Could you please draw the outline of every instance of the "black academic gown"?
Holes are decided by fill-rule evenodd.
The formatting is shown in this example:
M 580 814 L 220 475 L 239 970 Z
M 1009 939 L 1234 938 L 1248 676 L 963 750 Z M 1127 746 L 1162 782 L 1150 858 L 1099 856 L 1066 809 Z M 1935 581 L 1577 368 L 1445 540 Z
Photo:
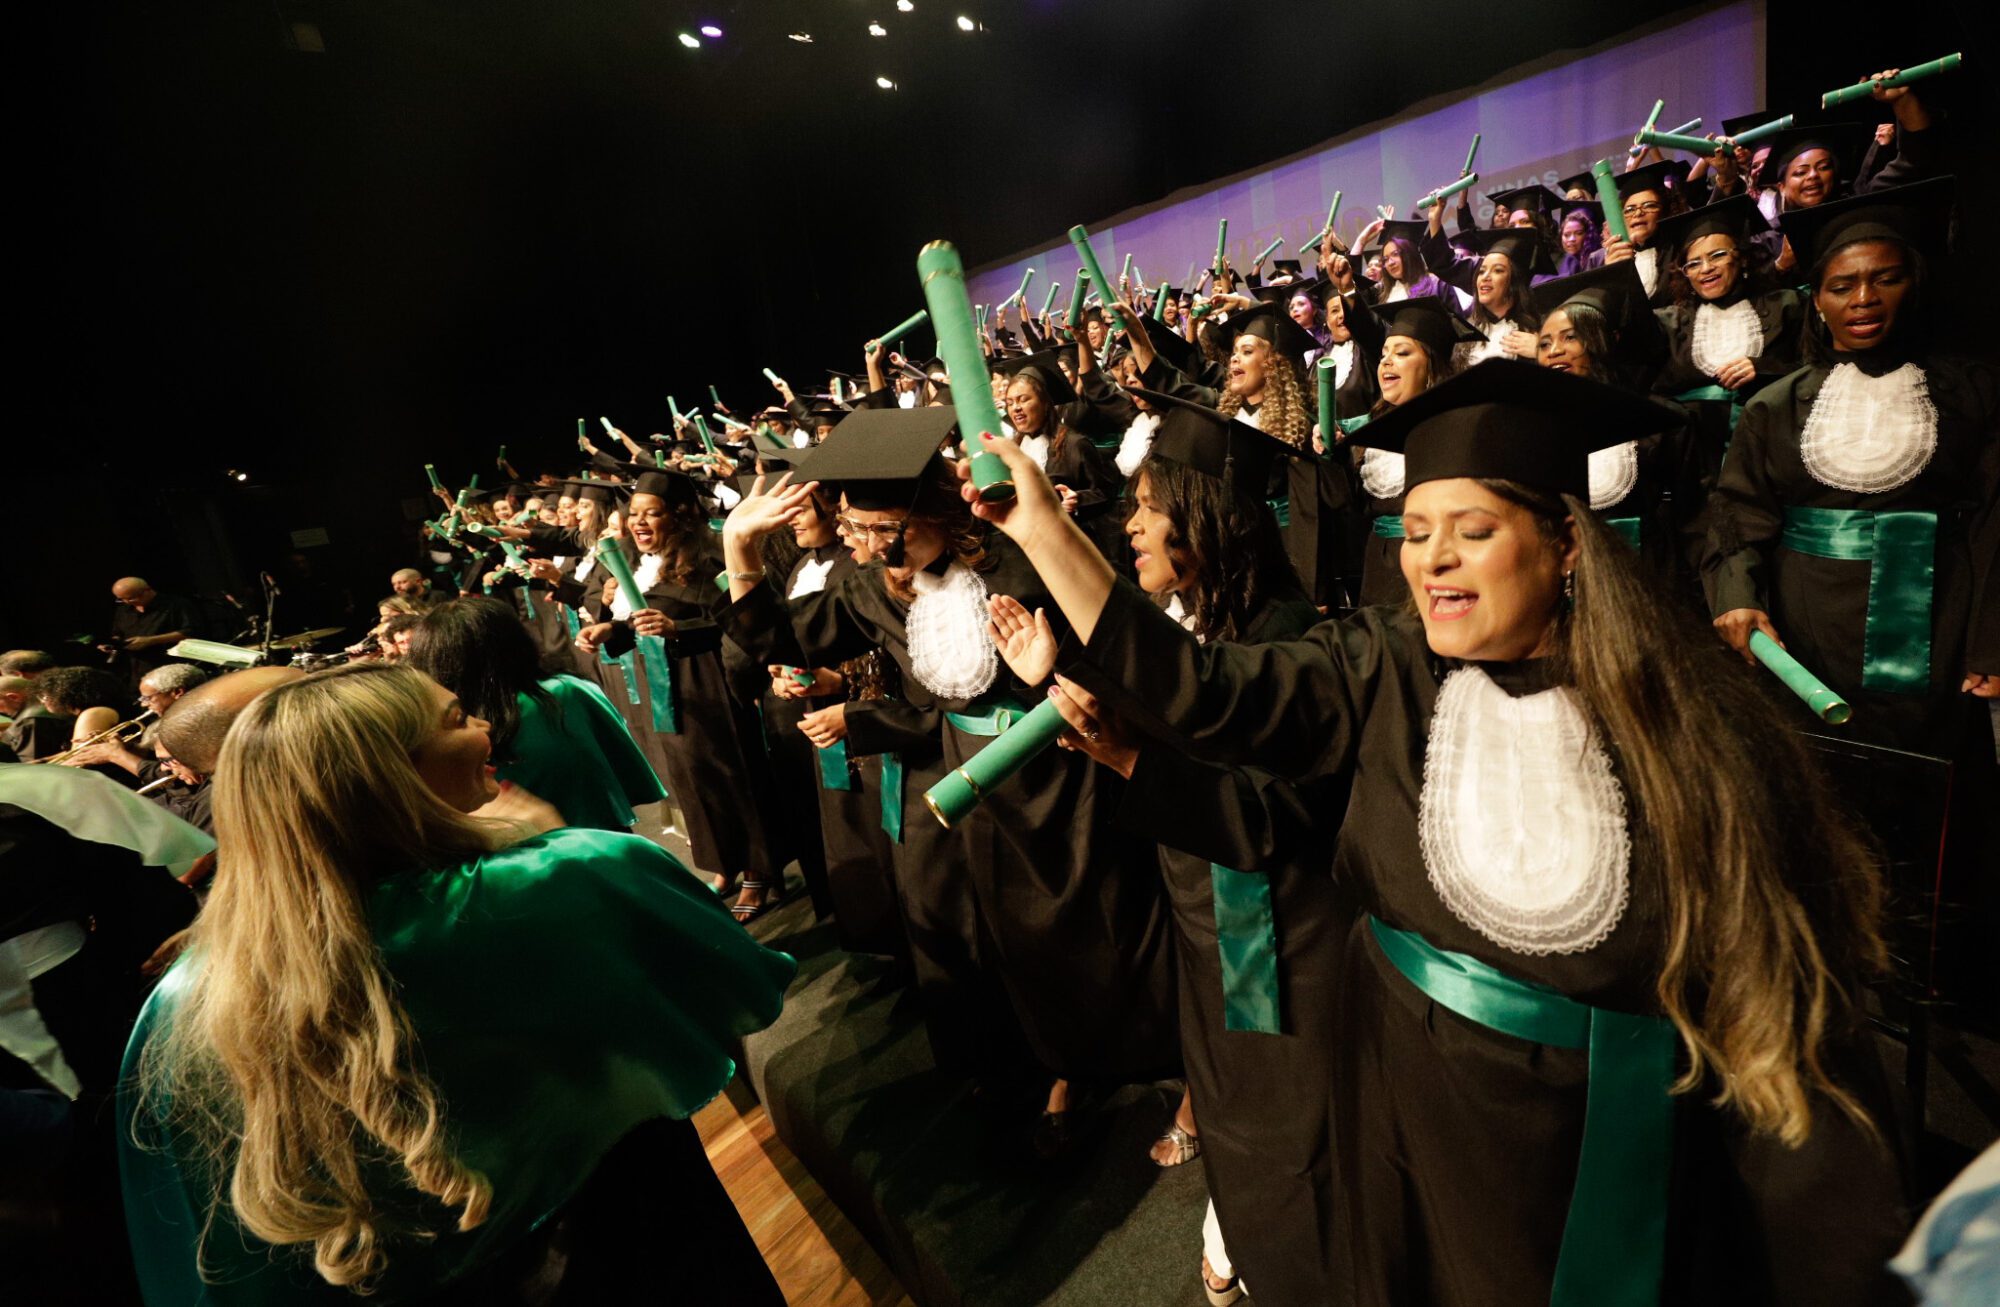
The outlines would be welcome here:
M 1169 1075 L 1178 1067 L 1167 911 L 1156 875 L 1145 874 L 1152 851 L 1113 828 L 1120 780 L 1082 755 L 1050 747 L 994 791 L 952 830 L 974 919 L 960 923 L 979 935 L 1037 1062 L 1065 1079 L 1112 1084 Z M 808 665 L 827 665 L 881 646 L 901 664 L 906 695 L 915 703 L 925 691 L 910 662 L 903 606 L 886 594 L 879 566 L 870 565 L 788 605 L 789 628 Z M 1031 610 L 1058 611 L 1037 576 L 1013 544 L 995 532 L 986 538 L 987 568 L 980 573 L 989 594 L 1013 596 Z M 993 687 L 970 702 L 925 695 L 945 714 L 987 715 L 1003 703 L 1033 705 L 1046 689 L 1014 683 L 1003 663 Z M 742 623 L 746 651 L 784 616 L 768 586 L 759 586 L 737 604 L 730 621 Z M 956 769 L 982 750 L 992 738 L 956 726 L 947 716 L 942 728 L 943 766 Z M 905 883 L 906 896 L 931 891 Z
M 761 695 L 763 728 L 783 820 L 780 828 L 786 844 L 798 862 L 817 916 L 821 920 L 836 912 L 828 876 L 826 849 L 821 822 L 819 752 L 799 729 L 799 722 L 808 714 L 833 705 L 834 697 L 783 698 L 771 691 L 765 664 L 755 668 L 767 685 Z M 808 565 L 829 566 L 836 572 L 853 566 L 848 550 L 836 541 L 801 553 L 784 573 L 784 592 L 791 594 Z
M 1131 829 L 1158 838 L 1156 814 L 1198 789 L 1233 794 L 1244 809 L 1228 833 L 1235 844 L 1219 873 L 1211 860 L 1223 857 L 1215 846 L 1206 856 L 1160 845 L 1159 862 L 1174 915 L 1184 1062 L 1200 1133 L 1204 1174 L 1231 1260 L 1264 1307 L 1320 1307 L 1335 1300 L 1335 1203 L 1331 1129 L 1331 1076 L 1337 1032 L 1340 955 L 1352 917 L 1328 872 L 1334 835 L 1347 800 L 1348 777 L 1337 774 L 1297 787 L 1272 785 L 1190 757 L 1171 746 L 1142 747 L 1122 803 L 1121 818 Z M 1248 873 L 1267 878 L 1275 927 L 1281 1033 L 1230 1029 L 1226 1017 L 1214 885 L 1216 876 Z M 1273 601 L 1252 619 L 1243 644 L 1298 638 L 1321 618 L 1315 606 L 1294 597 Z M 1267 838 L 1275 822 L 1264 810 L 1274 799 L 1286 807 L 1283 839 Z
M 1801 433 L 1829 370 L 1809 365 L 1771 386 L 1747 404 L 1712 498 L 1704 577 L 1712 613 L 1751 608 L 1767 612 L 1790 653 L 1849 702 L 1855 712 L 1841 733 L 1861 741 L 1950 758 L 1961 758 L 1963 742 L 1984 740 L 1984 760 L 1993 757 L 1984 703 L 1960 693 L 1965 673 L 2000 671 L 2000 596 L 1994 576 L 2000 565 L 2000 374 L 1988 363 L 1926 355 L 1919 359 L 1937 415 L 1936 451 L 1912 480 L 1884 493 L 1860 493 L 1827 486 L 1808 472 L 1801 454 Z M 1937 513 L 1938 523 L 1931 601 L 1930 672 L 1927 691 L 1914 694 L 1865 689 L 1862 684 L 1871 563 L 1820 558 L 1786 549 L 1781 540 L 1785 510 L 1792 506 Z M 1900 356 L 1857 354 L 1851 359 L 1874 376 L 1903 361 Z
M 1738 404 L 1799 367 L 1806 306 L 1804 298 L 1797 290 L 1780 289 L 1752 297 L 1765 344 L 1755 359 L 1756 378 L 1736 394 Z M 1671 398 L 1717 385 L 1713 377 L 1701 371 L 1693 362 L 1692 339 L 1700 305 L 1692 302 L 1655 310 L 1667 347 L 1667 359 L 1652 383 L 1653 393 Z M 1734 406 L 1723 399 L 1682 400 L 1694 419 L 1689 435 L 1689 450 L 1703 495 L 1712 488 L 1733 434 L 1731 419 Z M 1725 309 L 1744 298 L 1734 293 L 1714 303 Z
M 1065 668 L 1131 720 L 1180 735 L 1210 760 L 1306 779 L 1352 772 L 1353 786 L 1333 859 L 1334 874 L 1362 911 L 1430 942 L 1597 1007 L 1653 1015 L 1665 932 L 1659 875 L 1641 816 L 1630 815 L 1629 901 L 1603 941 L 1579 952 L 1530 955 L 1500 947 L 1448 909 L 1429 876 L 1417 831 L 1428 737 L 1443 674 L 1414 615 L 1373 608 L 1314 628 L 1300 641 L 1266 646 L 1198 645 L 1133 586 L 1116 585 L 1086 647 L 1065 643 Z M 1341 1031 L 1332 1051 L 1339 1280 L 1332 1300 L 1367 1307 L 1511 1307 L 1548 1302 L 1578 1163 L 1588 1077 L 1586 1053 L 1519 1040 L 1470 1022 L 1431 1000 L 1394 968 L 1360 917 L 1344 947 L 1338 984 Z M 1897 1300 L 1884 1264 L 1907 1228 L 1895 1158 L 1827 1103 L 1815 1103 L 1813 1135 L 1796 1151 L 1754 1136 L 1707 1105 L 1706 1089 L 1677 1099 L 1664 1303 L 1841 1307 Z M 1241 851 L 1245 813 L 1272 812 L 1211 789 L 1194 789 L 1155 814 L 1160 839 L 1219 860 Z M 1483 667 L 1509 697 L 1549 688 L 1547 661 Z M 1880 1122 L 1892 1120 L 1881 1075 L 1862 1055 L 1847 1080 Z
M 721 654 L 722 636 L 719 620 L 728 596 L 713 581 L 722 564 L 719 555 L 703 554 L 685 585 L 663 574 L 645 591 L 644 606 L 664 613 L 675 625 L 665 640 L 677 713 L 677 730 L 656 730 L 643 651 L 634 661 L 640 703 L 631 703 L 630 680 L 616 666 L 605 666 L 606 681 L 623 683 L 610 695 L 650 758 L 657 754 L 657 769 L 685 820 L 693 862 L 702 870 L 733 876 L 742 872 L 779 890 L 784 865 L 775 859 L 765 834 L 770 820 L 760 805 L 770 795 L 770 776 L 754 710 L 732 694 Z M 628 623 L 618 622 L 603 646 L 614 657 L 634 648 L 635 641 Z M 610 620 L 609 606 L 603 608 L 599 620 Z

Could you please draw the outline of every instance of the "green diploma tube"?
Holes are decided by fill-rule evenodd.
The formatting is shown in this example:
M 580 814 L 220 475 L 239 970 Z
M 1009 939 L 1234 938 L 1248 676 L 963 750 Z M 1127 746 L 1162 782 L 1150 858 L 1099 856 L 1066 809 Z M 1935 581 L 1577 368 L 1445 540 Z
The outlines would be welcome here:
M 1256 272 L 1268 258 L 1284 244 L 1283 237 L 1277 237 L 1254 259 L 1250 272 Z
M 1332 358 L 1321 358 L 1315 364 L 1318 404 L 1318 419 L 1323 441 L 1331 452 L 1333 442 L 1331 437 L 1335 432 L 1335 383 L 1336 365 Z
M 704 418 L 698 412 L 693 418 L 694 425 L 707 455 L 713 458 L 717 452 L 710 431 Z
M 709 388 L 713 405 L 719 410 L 726 407 L 721 400 L 716 387 L 712 383 Z
M 928 311 L 919 310 L 876 339 L 881 344 L 893 343 L 928 320 Z M 869 352 L 874 353 L 874 347 L 871 346 Z M 1022 287 L 1025 289 L 1025 280 Z
M 1128 252 L 1124 257 L 1121 269 L 1120 285 L 1129 285 L 1130 281 L 1132 262 L 1132 255 Z
M 677 426 L 683 419 L 683 415 L 677 404 L 675 397 L 671 395 L 667 395 L 671 417 Z
M 1114 314 L 1121 323 L 1123 314 L 1117 314 L 1109 282 L 1105 279 L 1089 239 L 1087 231 L 1082 225 L 1076 225 L 1069 230 L 1069 238 L 1081 257 L 1089 276 L 1104 290 L 1106 311 Z
M 983 304 L 975 306 L 977 318 L 977 325 L 981 332 L 985 330 L 988 320 L 990 311 L 989 306 Z
M 627 597 L 629 604 L 634 611 L 644 607 L 645 600 L 628 563 L 615 539 L 601 539 L 594 552 L 597 559 L 606 569 Z
M 479 476 L 476 472 L 469 479 L 468 491 L 476 491 L 479 486 Z
M 785 665 L 783 670 L 788 677 L 801 687 L 808 687 L 812 685 L 815 679 L 812 673 L 805 669 L 788 665 Z M 724 576 L 726 589 L 726 572 Z
M 1156 320 L 1163 320 L 1165 305 L 1167 301 L 1168 286 L 1162 285 L 1157 290 L 1152 316 Z
M 504 465 L 507 461 L 507 445 L 500 445 L 496 459 L 496 465 Z
M 1711 155 L 1722 147 L 1721 143 L 1712 139 L 1646 129 L 1638 133 L 1637 142 L 1641 147 L 1649 146 L 1683 151 L 1701 155 Z
M 1852 717 L 1852 709 L 1848 704 L 1786 651 L 1761 631 L 1751 634 L 1749 647 L 1754 656 L 1770 670 L 1822 720 L 1831 725 L 1841 725 Z
M 577 421 L 577 435 L 579 442 L 587 442 L 587 430 L 586 419 L 580 417 Z
M 1079 268 L 1065 320 L 1065 324 L 1073 333 L 1078 330 L 1077 319 L 1082 311 L 1085 298 L 1088 290 L 1089 276 L 1087 269 Z
M 1222 275 L 1227 239 L 1228 227 L 1228 220 L 1225 216 L 1219 220 L 1217 243 L 1214 261 L 1211 269 L 1218 278 Z
M 1012 299 L 1025 309 L 1026 303 L 1025 296 L 1028 288 L 1035 274 L 1035 268 L 1031 266 L 1024 270 L 1023 278 Z
M 1699 129 L 1703 121 L 1702 117 L 1698 116 L 1671 129 L 1668 134 L 1673 135 L 1685 135 L 1690 134 Z M 1646 145 L 1636 142 L 1628 151 L 1628 157 L 1637 158 L 1645 149 Z
M 1051 283 L 1038 316 L 1045 319 L 1049 316 L 1051 306 L 1062 285 L 1058 280 Z
M 1623 240 L 1629 240 L 1629 233 L 1622 216 L 1622 199 L 1618 191 L 1609 159 L 1601 159 L 1594 162 L 1590 169 L 1599 201 L 1605 230 Z
M 1643 126 L 1641 131 L 1650 131 L 1655 128 L 1659 117 L 1664 109 L 1664 99 L 1656 99 L 1655 103 L 1650 112 Z
M 1386 222 L 1391 219 L 1390 211 L 1386 205 L 1378 205 L 1375 210 L 1379 218 Z
M 762 368 L 763 375 L 775 386 L 781 384 L 782 379 L 773 371 L 769 367 Z
M 950 773 L 924 793 L 924 802 L 947 830 L 975 808 L 992 791 L 1051 745 L 1067 726 L 1053 702 L 1045 699 L 1024 717 L 997 736 L 963 766 Z
M 1827 92 L 1821 98 L 1822 109 L 1870 97 L 1874 86 L 1900 87 L 1956 69 L 1962 62 L 1962 53 L 1954 53 L 1932 61 L 1902 70 L 1893 77 L 1869 80 Z
M 1478 183 L 1479 175 L 1473 172 L 1448 185 L 1436 190 L 1419 201 L 1415 208 L 1420 212 L 1430 208 L 1444 200 L 1469 189 Z
M 957 251 L 948 241 L 933 241 L 920 251 L 917 265 L 940 353 L 950 377 L 960 432 L 970 460 L 973 484 L 984 501 L 999 502 L 1014 498 L 1012 474 L 1002 459 L 984 448 L 982 435 L 998 435 L 1003 429 L 993 401 L 989 375 L 966 291 L 963 266 Z
M 442 483 L 436 472 L 434 464 L 426 463 L 424 467 L 431 488 L 435 490 L 443 489 Z
M 1471 173 L 1482 138 L 1482 134 L 1476 132 L 1469 147 L 1465 161 L 1461 171 L 1465 173 Z
M 1738 146 L 1747 146 L 1752 145 L 1770 136 L 1790 129 L 1794 124 L 1795 116 L 1790 114 L 1750 129 L 1732 138 L 1733 143 Z

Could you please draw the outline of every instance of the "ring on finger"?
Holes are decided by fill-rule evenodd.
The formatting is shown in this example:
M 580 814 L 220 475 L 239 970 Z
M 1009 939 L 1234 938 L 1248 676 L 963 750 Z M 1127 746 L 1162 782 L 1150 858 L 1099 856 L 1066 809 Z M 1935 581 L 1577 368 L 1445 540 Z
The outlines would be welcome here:
M 1087 739 L 1094 743 L 1100 741 L 1101 737 L 1100 730 L 1094 728 L 1087 728 L 1084 733 Z

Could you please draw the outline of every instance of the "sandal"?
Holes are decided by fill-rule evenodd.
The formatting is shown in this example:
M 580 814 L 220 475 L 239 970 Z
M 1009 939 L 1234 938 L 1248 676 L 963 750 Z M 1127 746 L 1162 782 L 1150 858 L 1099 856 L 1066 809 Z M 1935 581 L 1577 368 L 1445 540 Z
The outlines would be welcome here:
M 1034 1150 L 1039 1157 L 1045 1160 L 1057 1158 L 1068 1152 L 1076 1140 L 1071 1126 L 1075 1113 L 1071 1111 L 1055 1112 L 1044 1110 L 1033 1132 L 1032 1143 Z
M 1211 1278 L 1214 1274 L 1205 1255 L 1202 1260 L 1200 1277 L 1207 1302 L 1213 1307 L 1228 1307 L 1243 1297 L 1246 1292 L 1239 1276 L 1230 1276 L 1220 1290 L 1212 1285 Z
M 732 905 L 729 910 L 739 924 L 747 925 L 778 906 L 777 896 L 770 893 L 771 886 L 765 882 L 745 877 L 737 882 L 739 894 L 743 891 L 760 892 L 759 901 L 753 905 L 747 905 L 740 902 Z
M 1201 1150 L 1200 1135 L 1184 1130 L 1176 1120 L 1171 1122 L 1169 1130 L 1157 1139 L 1156 1143 L 1166 1143 L 1173 1146 L 1171 1160 L 1161 1160 L 1156 1156 L 1152 1158 L 1157 1166 L 1167 1168 L 1182 1165 L 1200 1156 Z

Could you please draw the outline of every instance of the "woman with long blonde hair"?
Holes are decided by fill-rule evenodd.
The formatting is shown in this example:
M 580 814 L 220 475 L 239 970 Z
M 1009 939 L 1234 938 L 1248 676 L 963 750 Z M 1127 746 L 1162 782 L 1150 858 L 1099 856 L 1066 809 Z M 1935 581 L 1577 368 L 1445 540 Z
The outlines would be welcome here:
M 561 1251 L 579 1287 L 661 1251 L 623 1248 L 603 1234 L 643 1203 L 656 1238 L 676 1239 L 676 1275 L 710 1264 L 759 1302 L 779 1299 L 684 1121 L 732 1075 L 731 1043 L 775 1018 L 793 963 L 752 943 L 694 877 L 664 850 L 635 835 L 558 828 L 546 804 L 492 782 L 487 725 L 422 673 L 367 663 L 300 679 L 256 698 L 229 730 L 215 778 L 216 884 L 182 957 L 148 1002 L 127 1053 L 122 1168 L 135 1255 L 148 1303 L 301 1301 L 365 1291 L 381 1302 L 432 1300 L 447 1288 L 468 1301 L 506 1301 L 518 1282 L 560 1271 Z M 627 1172 L 648 1171 L 642 1191 Z
M 1356 435 L 1406 456 L 1401 565 L 1407 601 L 1319 625 L 1293 643 L 1200 645 L 1136 588 L 1118 582 L 1062 520 L 1031 464 L 996 439 L 1018 491 L 1011 505 L 973 504 L 1021 545 L 1071 628 L 1071 659 L 1050 697 L 1085 740 L 1105 712 L 1216 764 L 1258 766 L 1282 781 L 1350 774 L 1353 788 L 1329 863 L 1360 912 L 1343 956 L 1333 1104 L 1341 1300 L 1364 1304 L 1752 1303 L 1858 1307 L 1891 1293 L 1884 1266 L 1906 1229 L 1894 1123 L 1856 988 L 1884 965 L 1879 868 L 1762 680 L 1713 647 L 1587 504 L 1589 448 L 1680 420 L 1656 402 L 1546 369 L 1489 363 L 1416 397 Z M 1255 807 L 1207 805 L 1193 792 L 1152 815 L 1160 842 L 1214 858 L 1245 842 L 1300 855 Z M 1047 622 L 996 609 L 997 637 L 1016 676 L 1032 679 L 1057 661 Z

